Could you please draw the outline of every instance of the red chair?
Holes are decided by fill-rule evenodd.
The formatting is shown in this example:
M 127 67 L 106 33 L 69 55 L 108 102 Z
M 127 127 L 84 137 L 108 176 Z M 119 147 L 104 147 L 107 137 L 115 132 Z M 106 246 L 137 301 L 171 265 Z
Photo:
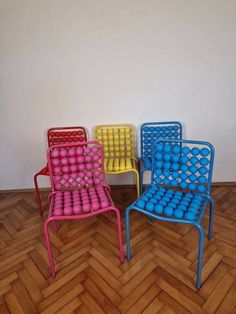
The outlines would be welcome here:
M 78 126 L 74 126 L 76 127 L 54 127 L 49 129 L 47 133 L 48 147 L 52 146 L 53 145 L 70 143 L 75 142 L 80 142 L 87 141 L 87 137 L 86 130 L 84 127 Z M 48 165 L 47 165 L 34 175 L 34 181 L 36 196 L 38 206 L 40 214 L 42 217 L 44 211 L 42 207 L 41 199 L 38 184 L 38 176 L 40 175 L 45 176 L 49 176 L 49 174 Z
M 112 213 L 112 211 L 116 212 L 119 244 L 120 260 L 124 260 L 122 245 L 122 240 L 120 210 L 115 206 L 110 195 L 110 190 L 105 180 L 103 151 L 102 153 L 102 145 L 95 141 L 86 141 L 88 142 L 57 145 L 49 147 L 47 152 L 48 166 L 52 191 L 49 196 L 50 207 L 48 217 L 44 223 L 44 230 L 52 277 L 56 277 L 54 262 L 48 228 L 49 223 L 53 222 L 55 227 L 57 221 L 66 220 L 74 220 L 87 218 L 107 212 Z

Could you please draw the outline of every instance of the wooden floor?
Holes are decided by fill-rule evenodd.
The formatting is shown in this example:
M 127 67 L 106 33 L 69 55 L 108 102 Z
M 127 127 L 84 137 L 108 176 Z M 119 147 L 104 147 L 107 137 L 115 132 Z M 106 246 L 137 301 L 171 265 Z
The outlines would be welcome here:
M 22 193 L 0 194 L 0 313 L 66 313 L 166 313 L 236 313 L 236 187 L 214 187 L 213 194 L 216 204 L 216 210 L 214 220 L 214 238 L 210 242 L 205 238 L 204 264 L 202 277 L 203 285 L 197 292 L 194 285 L 197 261 L 197 250 L 198 236 L 197 231 L 188 226 L 163 223 L 157 221 L 152 224 L 146 217 L 134 213 L 131 217 L 131 243 L 132 261 L 121 264 L 118 258 L 118 243 L 115 222 L 109 223 L 106 217 L 102 216 L 88 220 L 61 223 L 58 233 L 51 232 L 57 271 L 56 280 L 50 277 L 47 254 L 42 231 L 43 220 L 38 213 L 33 193 Z M 122 188 L 113 190 L 113 199 L 124 215 L 124 210 L 135 198 L 135 190 Z M 202 223 L 207 231 L 208 211 Z M 43 198 L 46 205 L 47 197 L 45 192 Z M 125 244 L 125 231 L 123 237 Z

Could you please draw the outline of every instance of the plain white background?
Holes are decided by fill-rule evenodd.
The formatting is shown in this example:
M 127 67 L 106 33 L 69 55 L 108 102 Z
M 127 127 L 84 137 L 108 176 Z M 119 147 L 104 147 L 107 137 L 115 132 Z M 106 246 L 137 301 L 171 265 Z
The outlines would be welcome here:
M 45 164 L 46 131 L 50 126 L 85 125 L 90 132 L 96 124 L 107 123 L 132 123 L 138 127 L 142 122 L 153 121 L 178 120 L 184 124 L 184 134 L 186 138 L 210 141 L 216 149 L 214 181 L 236 181 L 236 129 L 235 125 L 236 107 L 236 0 L 230 0 L 64 0 L 0 0 L 0 95 L 1 117 L 0 123 L 1 141 L 0 168 L 0 189 L 28 188 L 33 186 L 33 174 Z M 130 175 L 122 175 L 109 182 L 117 183 L 134 183 Z M 44 180 L 42 186 L 46 186 L 48 181 Z

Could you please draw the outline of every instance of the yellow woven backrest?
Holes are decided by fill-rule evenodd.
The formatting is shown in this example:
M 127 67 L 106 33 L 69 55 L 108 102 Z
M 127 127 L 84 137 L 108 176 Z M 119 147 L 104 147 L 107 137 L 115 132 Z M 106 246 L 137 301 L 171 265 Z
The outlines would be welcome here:
M 135 129 L 133 125 L 129 124 L 111 124 L 107 125 L 99 125 L 95 127 L 94 132 L 94 139 L 99 141 L 103 145 L 104 153 L 104 158 L 136 158 L 135 135 Z

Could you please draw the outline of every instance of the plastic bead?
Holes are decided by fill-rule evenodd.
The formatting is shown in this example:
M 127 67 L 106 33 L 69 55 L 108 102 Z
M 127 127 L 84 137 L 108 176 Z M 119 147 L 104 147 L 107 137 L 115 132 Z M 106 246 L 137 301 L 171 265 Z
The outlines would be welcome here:
M 188 161 L 188 157 L 184 156 L 182 158 L 181 156 L 180 162 L 184 164 L 186 164 Z
M 182 180 L 186 180 L 188 177 L 186 173 L 182 173 L 181 172 L 180 177 Z
M 184 147 L 182 149 L 182 153 L 185 155 L 187 155 L 191 152 L 190 151 L 189 147 Z
M 141 199 L 139 199 L 136 203 L 136 204 L 139 208 L 144 209 L 145 205 L 145 201 Z
M 195 217 L 194 213 L 188 211 L 188 213 L 187 211 L 184 217 L 188 220 L 192 221 L 196 218 Z
M 175 171 L 179 169 L 179 164 L 177 163 L 172 163 L 171 168 Z
M 197 190 L 201 193 L 203 193 L 205 190 L 207 188 L 203 185 L 198 185 Z
M 207 157 L 210 153 L 209 149 L 205 148 L 202 148 L 201 150 L 201 154 L 203 157 Z
M 207 158 L 201 158 L 200 160 L 200 164 L 205 167 L 206 166 L 207 166 L 209 162 Z
M 208 171 L 206 167 L 200 167 L 199 170 L 198 170 L 201 175 L 203 175 L 207 174 L 207 170 Z
M 183 172 L 187 172 L 188 170 L 188 166 L 185 164 L 181 164 L 180 168 Z
M 75 214 L 79 214 L 81 211 L 81 206 L 79 205 L 77 205 L 73 207 L 73 213 Z
M 68 207 L 70 206 L 64 208 L 64 215 L 71 215 L 73 211 L 72 208 L 73 207 Z
M 196 165 L 199 161 L 197 157 L 192 157 L 191 156 L 190 161 L 192 164 L 192 165 Z
M 78 155 L 82 155 L 83 153 L 83 149 L 81 147 L 77 147 L 76 150 L 76 154 Z
M 184 212 L 178 209 L 174 210 L 174 217 L 179 219 L 183 218 L 184 214 Z
M 61 208 L 55 208 L 54 210 L 54 214 L 55 216 L 59 216 L 63 215 L 63 212 Z
M 195 156 L 199 155 L 200 151 L 200 149 L 196 147 L 195 147 L 191 149 L 191 152 L 193 156 Z
M 146 209 L 149 211 L 153 211 L 154 207 L 154 203 L 150 202 L 146 203 Z
M 161 204 L 157 204 L 156 206 L 155 204 L 154 210 L 156 214 L 162 214 L 163 212 L 163 206 Z
M 174 144 L 173 149 L 174 154 L 178 154 L 180 151 L 180 146 L 179 145 L 175 145 Z
M 188 188 L 192 191 L 196 189 L 196 185 L 194 183 L 190 183 L 189 185 L 188 183 Z
M 195 166 L 193 165 L 189 167 L 189 171 L 193 174 L 197 172 L 198 170 L 199 169 Z
M 193 174 L 192 173 L 189 177 L 189 179 L 191 182 L 195 182 L 197 180 L 197 176 Z
M 67 155 L 67 151 L 65 149 L 61 149 L 60 152 L 60 156 L 62 157 L 66 157 Z
M 164 151 L 167 153 L 171 151 L 171 146 L 167 144 L 164 146 Z
M 186 189 L 187 187 L 187 183 L 184 181 L 183 180 L 180 184 L 180 186 L 182 189 Z
M 173 214 L 173 208 L 169 207 L 166 207 L 164 210 L 164 214 L 167 216 L 172 216 Z

